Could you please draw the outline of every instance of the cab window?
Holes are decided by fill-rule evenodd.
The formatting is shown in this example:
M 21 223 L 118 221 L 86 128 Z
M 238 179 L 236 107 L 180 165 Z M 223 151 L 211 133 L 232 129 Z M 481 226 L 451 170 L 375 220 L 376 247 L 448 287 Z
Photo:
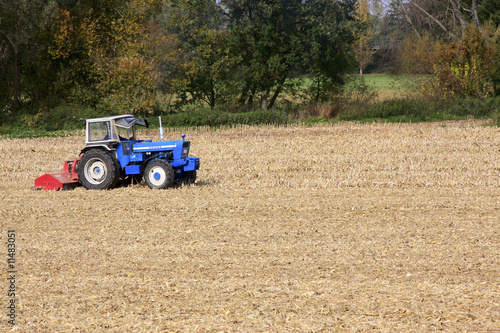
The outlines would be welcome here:
M 125 128 L 117 126 L 116 127 L 119 137 L 120 140 L 133 140 L 135 139 L 135 135 L 134 126 L 133 126 L 129 128 Z
M 109 121 L 107 122 L 93 122 L 89 124 L 89 141 L 98 141 L 109 140 L 110 138 L 110 125 Z

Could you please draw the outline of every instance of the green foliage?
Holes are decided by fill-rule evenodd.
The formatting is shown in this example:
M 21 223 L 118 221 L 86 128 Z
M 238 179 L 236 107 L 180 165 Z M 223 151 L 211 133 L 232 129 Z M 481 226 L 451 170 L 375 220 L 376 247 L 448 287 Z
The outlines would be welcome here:
M 352 46 L 355 39 L 355 33 L 359 28 L 355 22 L 355 1 L 335 2 L 325 0 L 323 1 L 308 1 L 306 8 L 305 33 L 303 38 L 307 40 L 301 61 L 303 62 L 302 69 L 310 79 L 315 81 L 305 93 L 308 100 L 313 103 L 324 102 L 338 94 L 340 87 L 345 81 L 345 71 L 353 67 L 354 61 Z
M 216 106 L 228 109 L 252 109 L 257 105 L 263 109 L 272 108 L 276 103 L 283 92 L 293 96 L 296 92 L 299 86 L 289 81 L 292 71 L 307 73 L 314 77 L 319 77 L 321 92 L 336 89 L 336 85 L 342 82 L 342 73 L 350 64 L 350 44 L 353 40 L 353 27 L 349 24 L 353 19 L 354 5 L 349 2 L 324 0 L 292 2 L 283 0 L 273 1 L 226 0 L 222 1 L 204 0 L 190 1 L 178 0 L 170 11 L 167 27 L 171 33 L 175 35 L 180 46 L 180 60 L 174 67 L 174 77 L 171 81 L 176 87 L 180 102 L 187 103 L 202 101 L 212 108 Z
M 485 97 L 493 95 L 493 83 L 491 79 L 491 72 L 493 60 L 493 51 L 486 41 L 481 31 L 474 27 L 470 27 L 462 40 L 451 44 L 445 44 L 441 45 L 434 68 L 435 77 L 435 81 L 430 84 L 424 85 L 424 92 L 434 97 L 441 99 L 446 99 L 460 97 Z
M 229 113 L 208 109 L 196 111 L 184 111 L 162 115 L 163 126 L 167 128 L 198 127 L 208 126 L 213 127 L 228 127 L 246 125 L 275 124 L 287 124 L 298 121 L 305 124 L 312 125 L 323 122 L 353 121 L 366 122 L 376 121 L 399 122 L 410 122 L 456 120 L 474 118 L 491 118 L 490 125 L 499 126 L 500 112 L 500 97 L 484 99 L 476 98 L 456 99 L 444 101 L 415 99 L 402 99 L 385 101 L 380 103 L 340 103 L 334 102 L 308 105 L 301 108 L 296 107 L 288 107 L 281 110 L 263 110 L 239 113 Z M 51 109 L 45 108 L 34 109 L 29 112 L 21 114 L 10 114 L 0 113 L 0 137 L 24 137 L 65 136 L 84 129 L 84 119 L 109 115 L 101 111 L 76 105 L 70 104 Z M 157 126 L 158 120 L 157 116 L 147 115 L 149 122 L 153 127 Z
M 138 113 L 152 112 L 156 104 L 155 84 L 156 80 L 152 65 L 148 63 L 142 57 L 133 57 L 116 59 L 117 64 L 109 67 L 107 74 L 96 86 L 102 97 L 97 107 L 110 115 L 116 114 L 129 113 L 133 114 Z
M 489 125 L 492 126 L 500 127 L 500 111 L 496 111 L 498 112 L 493 113 L 491 117 L 491 123 L 490 121 Z
M 0 76 L 5 84 L 5 89 L 0 89 L 0 100 L 18 100 L 25 113 L 43 101 L 50 109 L 53 104 L 64 103 L 69 100 L 81 104 L 92 106 L 98 105 L 114 112 L 121 112 L 133 110 L 151 110 L 155 103 L 155 95 L 156 73 L 146 49 L 150 39 L 149 23 L 151 18 L 155 16 L 162 1 L 158 0 L 99 0 L 77 1 L 7 1 L 8 6 L 0 5 Z
M 471 114 L 467 107 L 485 111 L 488 107 L 473 99 L 464 101 L 462 110 L 456 102 L 450 111 L 444 103 L 437 108 L 434 101 L 423 102 L 427 111 L 419 113 L 412 101 L 373 106 L 374 88 L 365 81 L 353 80 L 347 73 L 355 63 L 355 40 L 371 53 L 366 31 L 377 25 L 393 29 L 392 38 L 404 39 L 399 56 L 408 72 L 428 72 L 434 57 L 435 39 L 460 35 L 461 29 L 471 25 L 471 17 L 461 26 L 448 20 L 449 33 L 436 34 L 434 28 L 427 29 L 424 21 L 416 22 L 413 27 L 422 37 L 409 36 L 408 24 L 394 21 L 381 24 L 381 20 L 406 20 L 403 10 L 409 10 L 409 1 L 393 2 L 387 17 L 368 13 L 368 2 L 362 0 L 362 8 L 353 0 L 307 0 L 299 1 L 277 0 L 88 0 L 82 1 L 0 0 L 0 99 L 0 118 L 4 131 L 17 127 L 23 131 L 72 129 L 72 117 L 126 113 L 151 114 L 155 111 L 199 108 L 202 104 L 213 110 L 168 115 L 180 126 L 247 124 L 275 122 L 282 123 L 284 115 L 296 119 L 358 119 L 362 117 L 404 117 L 424 119 L 432 119 L 444 112 L 460 117 Z M 450 44 L 442 44 L 438 59 L 432 66 L 436 79 L 433 83 L 417 80 L 419 86 L 424 86 L 427 94 L 442 100 L 473 97 L 485 98 L 500 90 L 500 30 L 491 27 L 485 32 L 485 20 L 495 23 L 498 4 L 496 0 L 491 2 L 478 1 L 480 28 L 464 30 L 463 39 Z M 443 9 L 443 4 L 430 1 L 411 0 L 433 15 Z M 273 109 L 277 112 L 254 113 L 255 109 Z M 472 8 L 472 1 L 462 2 L 465 7 Z M 167 96 L 159 107 L 159 96 Z
M 338 120 L 392 120 L 408 122 L 427 121 L 434 121 L 464 119 L 471 117 L 481 118 L 490 117 L 500 110 L 500 98 L 491 98 L 487 99 L 473 98 L 467 98 L 463 99 L 452 99 L 444 101 L 417 99 L 403 99 L 391 100 L 373 104 L 365 107 L 356 107 L 347 109 L 339 114 Z
M 70 104 L 51 109 L 45 108 L 35 109 L 23 114 L 12 114 L 7 117 L 4 113 L 0 114 L 0 136 L 9 137 L 32 137 L 55 136 L 64 136 L 75 131 L 85 129 L 85 119 L 109 116 L 107 112 Z M 262 110 L 240 113 L 229 113 L 207 109 L 198 111 L 182 111 L 177 113 L 173 112 L 162 116 L 162 127 L 198 127 L 208 126 L 212 127 L 246 125 L 275 124 L 286 124 L 290 122 L 290 117 L 284 110 Z M 145 115 L 152 127 L 157 127 L 158 121 L 157 116 Z
M 106 115 L 90 108 L 86 108 L 79 105 L 66 104 L 53 108 L 40 107 L 27 110 L 21 114 L 12 114 L 8 115 L 2 114 L 0 129 L 0 135 L 8 137 L 32 137 L 55 136 L 61 136 L 68 135 L 77 130 L 83 130 L 85 126 L 85 119 L 100 117 Z
M 491 21 L 497 28 L 500 24 L 500 0 L 488 0 L 486 1 L 479 1 L 478 10 L 478 14 L 480 22 L 486 22 Z
M 169 17 L 165 24 L 168 31 L 175 36 L 179 53 L 172 63 L 172 75 L 165 80 L 172 86 L 177 94 L 179 105 L 200 101 L 209 105 L 212 109 L 217 105 L 224 104 L 227 100 L 228 72 L 234 59 L 229 53 L 227 43 L 227 33 L 222 29 L 221 12 L 216 2 L 211 0 L 185 1 L 180 0 L 174 2 L 174 6 L 169 10 Z
M 46 28 L 54 18 L 53 7 L 53 2 L 38 0 L 27 0 L 7 1 L 0 1 L 0 104 L 8 103 L 10 111 L 17 112 L 22 104 L 27 103 L 45 96 L 49 96 L 53 94 L 50 83 L 54 78 L 51 71 L 53 65 L 47 57 Z
M 295 98 L 302 86 L 291 79 L 295 75 L 307 75 L 319 83 L 309 95 L 313 101 L 327 100 L 343 81 L 343 73 L 352 61 L 352 44 L 356 27 L 354 23 L 355 1 L 333 0 L 280 1 L 252 0 L 109 0 L 64 1 L 21 0 L 7 2 L 0 8 L 0 76 L 6 84 L 0 91 L 0 105 L 11 104 L 13 109 L 24 108 L 26 125 L 39 123 L 29 111 L 44 103 L 52 111 L 57 105 L 69 102 L 99 109 L 108 114 L 125 113 L 148 113 L 158 108 L 157 95 L 171 95 L 169 104 L 185 105 L 195 103 L 204 103 L 211 107 L 231 111 L 252 110 L 257 106 L 263 109 L 275 107 L 277 103 L 287 103 Z
M 500 29 L 496 28 L 495 32 L 492 35 L 490 41 L 491 42 L 490 46 L 493 52 L 493 57 L 492 55 L 493 60 L 491 66 L 491 75 L 494 92 L 495 96 L 500 96 Z

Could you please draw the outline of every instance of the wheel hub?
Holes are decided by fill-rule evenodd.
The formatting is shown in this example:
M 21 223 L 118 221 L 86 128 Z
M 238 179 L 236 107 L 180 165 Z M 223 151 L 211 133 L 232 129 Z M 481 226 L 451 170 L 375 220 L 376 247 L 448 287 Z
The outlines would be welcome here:
M 90 183 L 95 184 L 99 184 L 103 182 L 106 176 L 107 171 L 105 163 L 99 159 L 91 159 L 93 160 L 89 160 L 85 167 L 85 174 L 86 178 Z
M 152 184 L 156 186 L 158 186 L 164 183 L 166 178 L 166 174 L 163 168 L 156 166 L 152 168 L 149 173 L 149 179 Z

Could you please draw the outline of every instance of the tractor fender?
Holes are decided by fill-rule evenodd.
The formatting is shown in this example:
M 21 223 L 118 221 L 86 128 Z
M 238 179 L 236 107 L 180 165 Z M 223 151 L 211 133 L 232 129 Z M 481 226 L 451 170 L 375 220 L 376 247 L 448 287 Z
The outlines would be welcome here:
M 147 165 L 152 161 L 156 159 L 160 159 L 162 158 L 158 158 L 158 155 L 154 155 L 144 160 L 145 161 L 141 164 L 140 171 L 141 176 L 143 172 Z M 167 162 L 168 164 L 168 161 Z
M 78 162 L 75 170 L 78 170 L 80 160 L 87 151 L 94 150 L 100 150 L 109 153 L 114 159 L 116 163 L 117 167 L 118 170 L 122 169 L 118 160 L 116 152 L 116 148 L 112 149 L 108 147 L 105 145 L 95 145 L 93 146 L 87 146 L 81 150 L 80 154 L 79 155 Z
M 116 151 L 117 144 L 107 144 L 109 145 L 102 144 L 98 144 L 96 145 L 88 145 L 85 147 L 80 151 L 80 155 L 82 155 L 87 151 L 93 149 L 100 149 L 104 150 L 108 152 L 112 152 Z

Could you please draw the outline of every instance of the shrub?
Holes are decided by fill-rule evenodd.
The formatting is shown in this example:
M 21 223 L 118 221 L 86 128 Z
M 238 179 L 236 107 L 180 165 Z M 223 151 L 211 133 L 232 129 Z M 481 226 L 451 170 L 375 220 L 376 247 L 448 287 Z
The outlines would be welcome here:
M 384 101 L 384 102 L 366 106 L 353 108 L 340 113 L 338 117 L 339 120 L 368 120 L 379 119 L 399 121 L 434 121 L 456 119 L 463 119 L 469 117 L 490 117 L 499 112 L 500 108 L 500 98 L 491 98 L 487 99 L 475 98 L 465 98 L 463 99 L 452 99 L 444 101 L 434 100 L 412 99 L 401 99 Z
M 434 68 L 435 80 L 430 83 L 423 85 L 423 90 L 426 95 L 443 100 L 452 98 L 463 97 L 487 97 L 493 95 L 494 89 L 492 80 L 490 75 L 494 61 L 494 55 L 492 47 L 488 44 L 480 30 L 474 27 L 470 27 L 462 40 L 454 43 L 441 45 Z

